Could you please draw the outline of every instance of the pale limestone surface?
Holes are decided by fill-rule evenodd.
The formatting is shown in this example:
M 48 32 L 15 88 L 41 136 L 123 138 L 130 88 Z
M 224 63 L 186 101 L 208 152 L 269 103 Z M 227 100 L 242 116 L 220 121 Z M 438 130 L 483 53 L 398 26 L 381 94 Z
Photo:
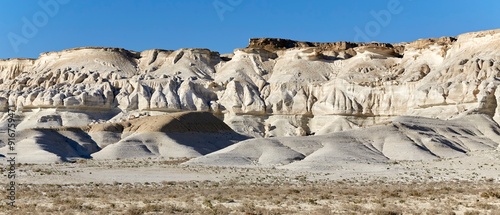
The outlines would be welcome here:
M 44 136 L 29 129 L 64 127 L 79 127 L 104 123 L 119 123 L 132 118 L 161 115 L 167 112 L 188 111 L 211 111 L 237 132 L 253 137 L 273 137 L 319 135 L 335 135 L 340 131 L 364 133 L 353 129 L 397 123 L 398 116 L 415 116 L 448 120 L 452 119 L 465 120 L 465 116 L 477 114 L 494 120 L 484 121 L 482 126 L 496 127 L 500 118 L 498 109 L 500 60 L 500 30 L 465 33 L 455 38 L 428 39 L 399 44 L 316 43 L 286 42 L 294 46 L 282 47 L 277 39 L 251 40 L 249 47 L 235 50 L 233 54 L 222 55 L 207 49 L 153 50 L 138 52 L 115 48 L 88 47 L 41 54 L 38 59 L 12 59 L 0 61 L 0 106 L 14 105 L 19 122 L 18 131 L 28 130 L 36 136 Z M 89 135 L 90 142 L 99 143 L 105 147 L 125 140 L 121 134 L 102 133 Z M 1 119 L 0 127 L 6 130 L 7 118 L 5 112 Z M 284 160 L 289 160 L 301 156 L 291 152 Z M 144 143 L 144 138 L 139 135 L 134 141 Z M 317 137 L 304 137 L 305 141 Z M 376 127 L 387 133 L 386 128 Z

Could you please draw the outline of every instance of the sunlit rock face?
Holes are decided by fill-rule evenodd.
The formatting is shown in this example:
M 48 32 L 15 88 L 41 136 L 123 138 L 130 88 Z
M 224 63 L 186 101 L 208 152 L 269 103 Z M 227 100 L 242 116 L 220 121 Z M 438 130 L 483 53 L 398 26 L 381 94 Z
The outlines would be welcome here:
M 41 118 L 44 110 L 57 110 L 59 114 L 88 114 L 87 120 L 73 121 L 61 120 L 62 124 L 83 125 L 105 121 L 115 121 L 157 113 L 187 110 L 212 112 L 238 132 L 258 137 L 322 134 L 388 122 L 395 116 L 408 115 L 447 119 L 477 113 L 487 114 L 498 122 L 500 118 L 498 111 L 500 60 L 500 30 L 491 30 L 435 39 L 426 39 L 400 44 L 337 42 L 333 43 L 300 42 L 291 40 L 266 38 L 251 39 L 248 47 L 235 50 L 232 54 L 221 55 L 208 49 L 150 50 L 139 52 L 116 48 L 88 47 L 41 54 L 38 59 L 9 59 L 0 61 L 0 108 L 5 109 L 10 104 L 23 113 Z

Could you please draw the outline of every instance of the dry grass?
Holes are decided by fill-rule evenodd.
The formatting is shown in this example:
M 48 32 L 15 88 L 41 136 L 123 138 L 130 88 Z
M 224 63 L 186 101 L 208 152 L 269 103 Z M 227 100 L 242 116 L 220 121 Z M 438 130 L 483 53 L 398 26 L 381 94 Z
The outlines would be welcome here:
M 312 214 L 449 214 L 456 212 L 467 214 L 479 214 L 492 213 L 500 208 L 500 200 L 497 196 L 500 184 L 484 182 L 479 183 L 471 182 L 410 184 L 373 182 L 369 183 L 335 182 L 307 182 L 270 184 L 240 183 L 234 181 L 218 182 L 206 181 L 194 182 L 134 183 L 97 184 L 93 183 L 68 185 L 44 185 L 24 184 L 19 186 L 17 208 L 12 208 L 5 205 L 0 205 L 0 214 L 65 214 L 254 214 L 302 214 L 306 212 Z
M 386 177 L 355 177 L 339 179 L 329 178 L 333 173 L 313 173 L 288 171 L 272 168 L 199 167 L 178 165 L 189 159 L 164 158 L 160 159 L 143 158 L 100 161 L 96 160 L 89 160 L 47 165 L 17 165 L 22 181 L 17 188 L 18 194 L 17 208 L 11 208 L 4 204 L 0 206 L 0 214 L 489 214 L 500 215 L 500 184 L 496 178 L 484 177 L 473 180 L 461 180 L 456 178 L 438 181 L 424 180 L 428 177 L 398 177 L 391 180 Z M 134 177 L 118 181 L 101 179 L 109 176 L 96 173 L 110 171 L 115 177 L 120 176 L 110 170 L 123 169 L 136 172 L 139 176 L 147 170 L 164 171 L 176 174 L 200 174 L 198 181 L 169 181 L 153 180 L 159 177 Z M 82 175 L 87 176 L 87 180 L 69 182 L 64 180 L 78 177 Z M 86 172 L 94 172 L 89 179 Z M 5 194 L 6 185 L 0 187 Z M 32 181 L 37 184 L 22 183 Z M 90 182 L 95 180 L 107 183 Z M 440 172 L 430 171 L 435 175 Z

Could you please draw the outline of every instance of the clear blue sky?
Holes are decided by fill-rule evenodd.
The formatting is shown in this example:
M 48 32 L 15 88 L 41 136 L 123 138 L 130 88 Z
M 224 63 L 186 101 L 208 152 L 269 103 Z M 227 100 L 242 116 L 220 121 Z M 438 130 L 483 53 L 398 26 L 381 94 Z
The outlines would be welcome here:
M 250 37 L 276 37 L 307 41 L 371 41 L 392 42 L 411 41 L 421 38 L 448 36 L 454 36 L 465 32 L 500 28 L 500 0 L 470 1 L 450 0 L 345 0 L 341 1 L 331 0 L 318 1 L 238 0 L 57 0 L 0 0 L 0 58 L 26 57 L 35 58 L 42 52 L 85 46 L 95 46 L 118 47 L 139 51 L 155 48 L 168 49 L 176 49 L 186 47 L 208 48 L 223 53 L 231 52 L 235 48 L 245 47 Z M 38 3 L 62 1 L 58 4 L 58 10 L 53 6 L 46 10 Z M 379 14 L 381 18 L 377 19 L 372 13 Z M 390 14 L 389 21 L 385 15 Z M 391 2 L 396 5 L 387 5 Z

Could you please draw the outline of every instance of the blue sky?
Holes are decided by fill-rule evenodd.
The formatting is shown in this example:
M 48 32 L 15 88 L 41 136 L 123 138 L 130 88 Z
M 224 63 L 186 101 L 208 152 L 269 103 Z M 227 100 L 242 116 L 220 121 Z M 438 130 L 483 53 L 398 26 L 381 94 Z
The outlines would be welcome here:
M 420 38 L 454 36 L 465 32 L 500 28 L 500 1 L 495 0 L 473 1 L 447 0 L 436 1 L 426 0 L 346 0 L 342 1 L 328 0 L 320 1 L 234 0 L 74 0 L 0 0 L 0 58 L 26 57 L 35 58 L 42 52 L 57 51 L 74 47 L 93 46 L 119 47 L 139 51 L 155 48 L 168 49 L 176 49 L 186 47 L 207 48 L 224 53 L 232 52 L 234 48 L 246 47 L 249 37 L 276 37 L 307 41 L 372 41 L 391 42 L 412 41 Z

